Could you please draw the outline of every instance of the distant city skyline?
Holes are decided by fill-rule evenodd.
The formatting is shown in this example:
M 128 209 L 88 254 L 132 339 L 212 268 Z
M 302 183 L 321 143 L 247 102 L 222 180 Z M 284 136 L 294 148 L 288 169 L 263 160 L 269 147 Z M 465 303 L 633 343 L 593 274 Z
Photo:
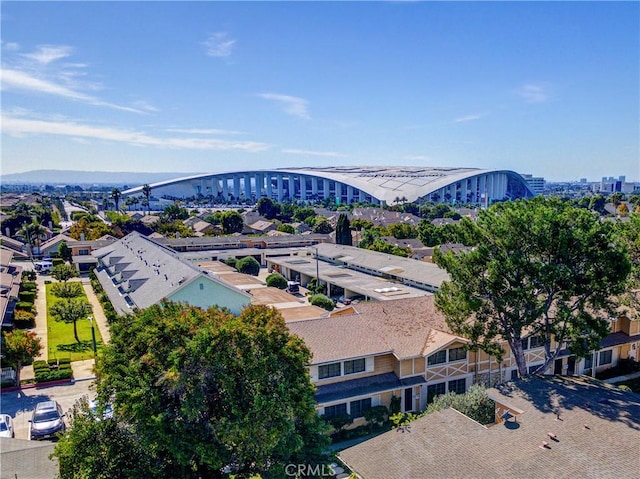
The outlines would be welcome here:
M 627 181 L 640 181 L 640 3 L 632 2 L 27 2 L 1 2 L 2 45 L 2 147 L 1 175 L 41 169 L 140 172 L 218 172 L 304 166 L 385 165 L 462 167 L 511 170 L 555 181 L 598 181 L 603 177 L 626 176 Z

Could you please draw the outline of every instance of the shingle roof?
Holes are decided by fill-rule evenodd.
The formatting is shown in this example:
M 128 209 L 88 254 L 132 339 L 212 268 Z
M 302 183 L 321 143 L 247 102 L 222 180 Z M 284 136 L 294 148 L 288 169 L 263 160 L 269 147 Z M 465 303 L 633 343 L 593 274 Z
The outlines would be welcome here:
M 339 457 L 364 479 L 413 478 L 536 478 L 636 478 L 640 467 L 640 396 L 585 378 L 556 377 L 552 378 L 533 377 L 488 392 L 498 400 L 523 411 L 508 427 L 501 423 L 488 429 L 452 409 L 446 409 L 423 417 L 412 423 L 409 432 L 392 431 L 342 451 Z M 548 432 L 556 435 L 557 441 L 550 440 Z M 543 440 L 548 442 L 549 448 L 541 448 Z
M 428 339 L 432 329 L 449 332 L 444 318 L 435 308 L 432 295 L 423 297 L 402 299 L 383 302 L 366 302 L 354 306 L 355 314 L 345 314 L 303 321 L 286 323 L 291 332 L 304 339 L 313 354 L 314 364 L 375 354 L 392 352 L 399 358 L 413 357 L 422 355 L 428 346 Z

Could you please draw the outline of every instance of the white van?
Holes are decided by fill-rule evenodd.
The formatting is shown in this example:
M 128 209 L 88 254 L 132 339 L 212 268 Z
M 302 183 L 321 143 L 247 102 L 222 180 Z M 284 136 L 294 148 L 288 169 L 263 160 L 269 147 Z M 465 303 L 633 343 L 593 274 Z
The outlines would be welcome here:
M 35 263 L 35 270 L 42 274 L 48 274 L 52 272 L 53 266 L 52 261 L 43 260 Z

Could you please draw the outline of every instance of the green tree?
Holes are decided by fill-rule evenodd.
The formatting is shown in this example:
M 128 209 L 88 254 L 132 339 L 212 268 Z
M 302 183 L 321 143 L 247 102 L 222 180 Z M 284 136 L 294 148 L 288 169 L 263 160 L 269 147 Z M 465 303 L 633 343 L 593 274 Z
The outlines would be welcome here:
M 74 338 L 79 345 L 81 341 L 78 336 L 77 329 L 77 321 L 88 317 L 92 310 L 90 305 L 83 299 L 62 299 L 54 303 L 50 308 L 50 313 L 59 320 L 64 322 L 73 324 L 74 334 Z
M 16 234 L 16 235 L 24 240 L 29 246 L 30 256 L 33 256 L 34 249 L 39 248 L 42 240 L 46 238 L 46 229 L 36 220 L 23 224 Z
M 291 234 L 295 234 L 295 228 L 290 224 L 280 223 L 277 228 L 277 231 Z
M 172 222 L 178 220 L 184 220 L 188 218 L 189 214 L 186 208 L 182 207 L 177 203 L 175 203 L 166 207 L 165 206 L 162 216 L 167 221 Z
M 117 188 L 113 188 L 111 192 L 111 199 L 112 197 L 114 204 L 116 212 L 117 211 L 119 210 L 119 204 L 121 196 L 121 191 Z
M 367 230 L 370 229 L 374 228 L 374 223 L 368 220 L 360 218 L 354 218 L 350 223 L 351 228 L 357 231 Z
M 626 247 L 630 257 L 632 268 L 623 293 L 618 297 L 618 301 L 622 308 L 622 313 L 634 320 L 640 320 L 640 218 L 640 213 L 632 213 L 628 222 L 621 222 L 616 224 L 617 235 Z
M 495 402 L 488 396 L 485 388 L 480 385 L 476 384 L 471 386 L 467 392 L 463 394 L 448 393 L 441 395 L 435 397 L 432 403 L 428 405 L 425 414 L 429 414 L 450 407 L 455 409 L 470 418 L 484 425 L 495 422 Z
M 334 302 L 330 298 L 323 294 L 315 294 L 309 298 L 310 304 L 320 307 L 328 311 L 332 311 L 335 307 Z
M 95 416 L 89 409 L 87 397 L 82 397 L 72 408 L 68 414 L 70 426 L 70 433 L 61 436 L 53 453 L 58 458 L 60 479 L 140 479 L 160 477 L 161 469 L 154 464 L 152 456 L 144 450 L 136 434 L 116 419 L 96 420 Z
M 241 273 L 256 276 L 259 274 L 260 268 L 260 263 L 252 256 L 248 256 L 238 260 L 235 267 Z
M 444 315 L 452 331 L 471 340 L 471 347 L 483 349 L 498 358 L 502 356 L 501 341 L 508 343 L 522 377 L 528 373 L 521 340 L 530 335 L 541 336 L 544 342 L 545 362 L 537 371 L 544 371 L 557 356 L 564 342 L 569 342 L 571 351 L 579 357 L 585 356 L 589 350 L 598 349 L 602 338 L 608 333 L 608 319 L 614 312 L 613 296 L 622 292 L 631 267 L 625 250 L 614 241 L 612 223 L 602 221 L 591 212 L 576 208 L 561 200 L 537 197 L 532 199 L 498 204 L 480 213 L 477 223 L 463 222 L 468 238 L 474 242 L 472 251 L 457 254 L 450 252 L 443 254 L 437 250 L 434 255 L 435 262 L 447 271 L 451 279 L 443 283 L 436 295 L 436 306 Z
M 410 224 L 406 223 L 395 223 L 388 226 L 387 230 L 390 235 L 397 239 L 403 239 L 418 238 L 418 232 L 416 228 Z
M 605 198 L 601 195 L 594 195 L 590 200 L 589 208 L 592 210 L 602 214 L 606 211 L 604 209 L 606 202 Z
M 315 224 L 312 229 L 313 233 L 324 234 L 328 234 L 333 232 L 333 228 L 327 219 L 323 217 L 317 217 Z
M 16 372 L 16 384 L 20 386 L 20 373 L 23 366 L 32 363 L 34 358 L 38 356 L 42 348 L 40 338 L 38 338 L 35 332 L 26 330 L 16 330 L 9 332 L 4 332 L 4 342 L 2 346 L 3 350 L 3 363 L 14 368 Z
M 169 477 L 191 478 L 210 477 L 226 477 L 223 467 L 242 477 L 257 473 L 265 477 L 284 477 L 284 467 L 289 463 L 315 463 L 323 459 L 322 452 L 327 443 L 324 423 L 315 412 L 313 390 L 306 367 L 312 357 L 301 339 L 290 335 L 282 318 L 276 310 L 262 306 L 247 307 L 238 317 L 214 308 L 205 311 L 187 305 L 164 302 L 137 313 L 134 317 L 118 318 L 112 325 L 111 343 L 105 348 L 99 365 L 97 387 L 99 397 L 112 398 L 116 421 L 132 433 L 157 470 L 148 471 L 146 478 Z M 92 447 L 86 452 L 81 442 L 76 440 L 64 459 L 80 455 L 101 454 Z M 73 426 L 66 434 L 72 439 L 76 433 Z
M 59 246 L 58 249 L 58 256 L 68 262 L 72 262 L 72 253 L 71 248 L 67 245 L 66 241 L 62 241 Z
M 305 222 L 309 218 L 315 217 L 317 214 L 313 208 L 309 207 L 304 207 L 302 208 L 297 208 L 293 216 L 293 220 L 296 222 Z
M 70 298 L 74 298 L 82 295 L 83 293 L 81 284 L 77 282 L 59 282 L 51 285 L 51 291 L 56 297 L 69 299 Z
M 242 216 L 238 212 L 229 210 L 223 213 L 221 219 L 223 230 L 225 234 L 229 234 L 238 233 L 242 232 L 244 225 L 244 221 Z
M 350 226 L 350 222 L 346 214 L 340 214 L 337 221 L 336 226 L 336 244 L 352 246 L 352 239 Z
M 265 282 L 267 286 L 277 288 L 282 290 L 287 289 L 288 283 L 285 277 L 278 273 L 272 273 L 265 278 Z
M 144 184 L 142 188 L 144 199 L 142 203 L 142 205 L 147 207 L 147 214 L 149 214 L 150 202 L 151 192 L 152 190 L 149 184 Z
M 78 276 L 78 272 L 74 266 L 66 264 L 55 266 L 52 270 L 51 274 L 53 278 L 61 282 L 65 282 L 73 278 Z
M 266 197 L 262 197 L 257 201 L 256 206 L 258 213 L 263 216 L 267 219 L 275 219 L 279 212 L 279 206 L 274 203 L 272 199 Z

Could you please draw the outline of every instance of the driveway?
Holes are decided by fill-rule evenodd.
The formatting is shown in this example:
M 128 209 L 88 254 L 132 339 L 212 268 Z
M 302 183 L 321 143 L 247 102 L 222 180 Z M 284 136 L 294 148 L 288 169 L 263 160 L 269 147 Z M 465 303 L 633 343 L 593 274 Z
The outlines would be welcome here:
M 32 412 L 36 404 L 43 401 L 52 400 L 58 401 L 66 414 L 76 401 L 86 394 L 92 399 L 96 394 L 92 387 L 93 380 L 81 380 L 71 383 L 54 386 L 29 388 L 18 391 L 6 392 L 1 393 L 0 400 L 0 412 L 12 416 L 14 423 L 15 437 L 19 439 L 28 439 L 28 433 L 29 421 Z M 68 426 L 68 418 L 65 418 Z

